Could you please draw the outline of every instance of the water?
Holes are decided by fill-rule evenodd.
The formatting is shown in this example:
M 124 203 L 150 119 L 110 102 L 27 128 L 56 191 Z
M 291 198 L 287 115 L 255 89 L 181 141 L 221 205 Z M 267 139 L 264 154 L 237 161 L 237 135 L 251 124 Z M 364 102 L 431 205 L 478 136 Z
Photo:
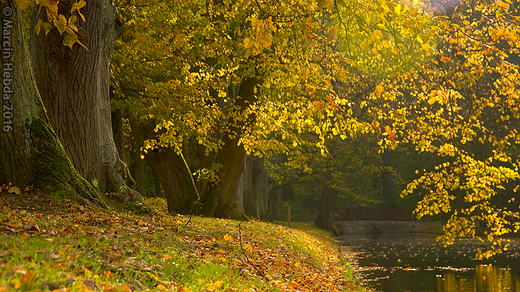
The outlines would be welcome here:
M 485 249 L 486 245 L 474 239 L 463 239 L 445 248 L 442 243 L 436 241 L 436 235 L 415 235 L 401 234 L 395 235 L 377 234 L 375 235 L 349 235 L 345 237 L 343 249 L 349 250 L 350 261 L 356 263 L 358 271 L 366 285 L 373 288 L 377 291 L 390 292 L 398 291 L 423 292 L 477 292 L 520 291 L 520 241 L 516 240 L 506 252 L 486 260 L 478 260 L 474 258 L 478 248 Z

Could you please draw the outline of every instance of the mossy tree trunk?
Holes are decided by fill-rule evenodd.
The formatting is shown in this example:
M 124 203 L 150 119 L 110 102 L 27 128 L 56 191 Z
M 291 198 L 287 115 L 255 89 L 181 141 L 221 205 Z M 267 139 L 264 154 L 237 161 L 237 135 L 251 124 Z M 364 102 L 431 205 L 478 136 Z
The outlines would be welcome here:
M 76 168 L 84 178 L 90 181 L 97 180 L 100 190 L 113 193 L 118 192 L 133 196 L 124 196 L 124 200 L 130 199 L 140 203 L 142 199 L 140 194 L 129 189 L 123 179 L 126 166 L 120 158 L 112 135 L 111 112 L 109 97 L 110 61 L 116 37 L 115 7 L 110 0 L 92 0 L 81 10 L 87 19 L 84 23 L 79 16 L 76 23 L 81 41 L 88 47 L 89 51 L 76 44 L 71 48 L 62 45 L 63 37 L 54 27 L 46 36 L 43 32 L 37 35 L 32 31 L 31 53 L 37 85 L 48 112 L 50 121 L 62 143 L 67 154 Z M 68 18 L 70 11 L 69 2 L 63 1 L 59 3 L 60 12 Z
M 38 91 L 31 71 L 30 58 L 25 38 L 21 13 L 12 1 L 7 1 L 3 4 L 0 3 L 1 19 L 3 27 L 3 53 L 2 68 L 3 84 L 2 89 L 3 93 L 2 106 L 3 127 L 0 137 L 0 184 L 11 182 L 20 187 L 32 185 L 47 192 L 60 191 L 65 191 L 99 204 L 98 195 L 94 188 L 78 174 L 66 154 L 57 136 L 51 127 Z

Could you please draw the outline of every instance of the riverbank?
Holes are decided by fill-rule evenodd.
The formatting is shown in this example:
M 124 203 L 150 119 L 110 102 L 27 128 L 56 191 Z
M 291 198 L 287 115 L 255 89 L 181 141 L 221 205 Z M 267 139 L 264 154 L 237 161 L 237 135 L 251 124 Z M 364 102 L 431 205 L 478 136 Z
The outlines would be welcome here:
M 300 225 L 298 229 L 257 221 L 242 222 L 222 219 L 182 216 L 172 216 L 165 213 L 165 202 L 161 199 L 147 200 L 157 211 L 156 216 L 139 216 L 127 213 L 108 212 L 77 204 L 70 200 L 61 201 L 32 194 L 22 194 L 14 198 L 0 195 L 0 291 L 225 291 L 364 291 L 355 280 L 352 266 L 340 257 L 330 237 L 310 225 Z
M 377 234 L 381 233 L 400 234 L 416 233 L 439 234 L 439 235 L 443 233 L 443 226 L 441 222 L 436 222 L 402 221 L 334 221 L 332 226 L 338 235 L 343 236 L 353 234 Z

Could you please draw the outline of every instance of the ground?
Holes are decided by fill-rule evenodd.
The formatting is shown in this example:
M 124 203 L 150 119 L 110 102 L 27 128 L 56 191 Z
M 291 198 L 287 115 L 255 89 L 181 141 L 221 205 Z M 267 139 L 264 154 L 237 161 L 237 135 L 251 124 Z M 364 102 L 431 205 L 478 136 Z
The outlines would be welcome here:
M 45 195 L 34 189 L 17 190 L 5 186 L 0 193 L 0 291 L 348 291 L 363 291 L 353 274 L 353 268 L 339 253 L 328 235 L 309 224 L 299 224 L 296 229 L 259 221 L 245 222 L 221 219 L 170 215 L 166 213 L 166 203 L 162 198 L 147 199 L 147 203 L 157 211 L 154 215 L 142 216 L 127 212 L 94 208 L 81 204 L 69 198 L 61 198 L 59 194 Z

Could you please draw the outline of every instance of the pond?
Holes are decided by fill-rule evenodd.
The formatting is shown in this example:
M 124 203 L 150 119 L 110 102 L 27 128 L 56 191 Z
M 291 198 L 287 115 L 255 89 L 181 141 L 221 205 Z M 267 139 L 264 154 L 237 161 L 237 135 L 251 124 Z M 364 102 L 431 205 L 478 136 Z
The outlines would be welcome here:
M 450 292 L 474 292 L 520 291 L 520 240 L 513 240 L 513 245 L 504 253 L 485 260 L 478 260 L 474 258 L 478 248 L 485 249 L 486 245 L 474 239 L 464 239 L 457 241 L 452 246 L 444 247 L 442 243 L 436 241 L 436 235 L 388 234 L 374 234 L 370 235 L 350 234 L 343 238 L 343 244 L 342 248 L 350 261 L 356 264 L 356 269 L 366 285 L 382 292 L 406 291 L 415 292 L 421 291 Z

